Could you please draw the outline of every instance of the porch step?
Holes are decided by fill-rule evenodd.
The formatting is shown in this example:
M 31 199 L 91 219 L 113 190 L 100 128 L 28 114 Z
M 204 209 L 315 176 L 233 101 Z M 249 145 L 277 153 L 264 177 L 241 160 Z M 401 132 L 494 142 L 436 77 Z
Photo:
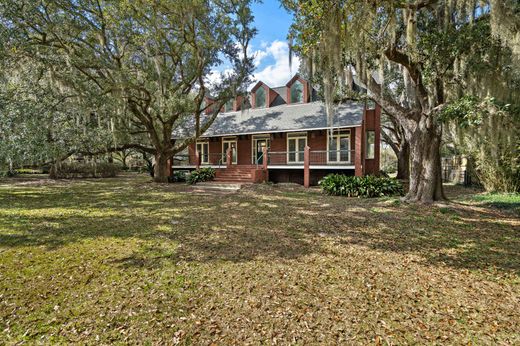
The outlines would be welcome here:
M 247 182 L 251 183 L 253 179 L 252 168 L 245 166 L 231 166 L 233 167 L 222 169 L 217 169 L 216 174 L 214 181 L 219 182 Z

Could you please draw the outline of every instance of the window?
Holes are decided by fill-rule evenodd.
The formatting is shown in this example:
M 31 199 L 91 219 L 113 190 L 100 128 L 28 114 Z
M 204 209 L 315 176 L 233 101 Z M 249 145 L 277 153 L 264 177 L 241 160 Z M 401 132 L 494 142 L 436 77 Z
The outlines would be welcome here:
M 374 159 L 375 157 L 375 131 L 367 131 L 366 136 L 366 159 Z
M 328 157 L 327 155 L 328 162 L 349 163 L 351 158 L 350 155 L 350 131 L 342 131 L 336 132 L 332 135 L 328 134 L 329 139 L 328 142 Z
M 224 107 L 224 112 L 229 112 L 233 111 L 233 105 L 234 101 L 233 100 L 229 100 L 228 103 L 227 101 Z
M 299 103 L 303 102 L 303 84 L 298 80 L 297 80 L 292 84 L 291 89 L 291 103 Z
M 209 163 L 209 143 L 207 142 L 197 142 L 196 145 L 196 150 L 199 154 L 201 158 L 201 163 Z
M 299 163 L 304 162 L 304 150 L 307 144 L 307 134 L 291 134 L 293 135 L 288 135 L 287 142 L 288 153 L 287 154 L 287 163 Z
M 255 93 L 255 108 L 261 108 L 266 106 L 266 92 L 264 87 L 262 86 L 260 86 Z

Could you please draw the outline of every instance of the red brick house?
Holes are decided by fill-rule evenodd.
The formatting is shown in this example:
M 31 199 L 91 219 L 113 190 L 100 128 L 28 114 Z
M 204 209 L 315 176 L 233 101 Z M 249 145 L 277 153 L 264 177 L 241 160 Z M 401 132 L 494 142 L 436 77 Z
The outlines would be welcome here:
M 192 145 L 186 153 L 174 157 L 172 169 L 192 169 L 207 166 L 217 169 L 217 181 L 259 182 L 267 180 L 275 182 L 294 182 L 307 185 L 314 185 L 323 177 L 331 172 L 352 175 L 376 174 L 379 172 L 380 140 L 380 119 L 381 109 L 378 105 L 366 110 L 364 102 L 350 101 L 343 102 L 337 106 L 332 126 L 328 126 L 324 103 L 315 100 L 316 94 L 307 81 L 296 74 L 285 86 L 272 88 L 262 82 L 258 82 L 251 91 L 247 99 L 238 98 L 224 107 L 212 125 L 196 143 Z M 209 98 L 205 102 L 212 102 Z

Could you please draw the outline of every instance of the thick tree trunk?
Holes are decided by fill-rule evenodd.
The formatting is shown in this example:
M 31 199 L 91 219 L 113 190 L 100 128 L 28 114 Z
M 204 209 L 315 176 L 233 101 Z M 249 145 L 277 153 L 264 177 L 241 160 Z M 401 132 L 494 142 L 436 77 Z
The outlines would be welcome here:
M 156 182 L 163 183 L 167 183 L 168 181 L 169 169 L 168 164 L 169 166 L 169 162 L 168 160 L 169 156 L 163 153 L 158 153 L 156 154 L 155 154 L 154 177 L 154 181 Z
M 396 154 L 397 158 L 397 179 L 408 180 L 410 176 L 410 148 L 409 144 L 406 140 L 402 140 L 400 146 L 399 150 Z
M 409 190 L 404 199 L 405 201 L 426 203 L 430 203 L 445 199 L 442 183 L 440 151 L 441 137 L 441 129 L 430 117 L 422 116 L 419 122 L 412 131 L 404 130 L 409 133 L 410 153 L 411 162 L 410 171 L 410 185 Z

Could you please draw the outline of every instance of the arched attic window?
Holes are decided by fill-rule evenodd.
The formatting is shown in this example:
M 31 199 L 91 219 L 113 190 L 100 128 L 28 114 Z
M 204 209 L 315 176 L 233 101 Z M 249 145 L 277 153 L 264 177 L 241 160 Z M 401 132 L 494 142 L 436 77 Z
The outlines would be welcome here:
M 265 88 L 261 86 L 261 87 L 258 88 L 255 93 L 255 108 L 261 108 L 266 107 L 266 93 Z
M 290 93 L 291 97 L 291 103 L 299 103 L 303 102 L 303 85 L 300 80 L 297 80 L 292 84 Z

